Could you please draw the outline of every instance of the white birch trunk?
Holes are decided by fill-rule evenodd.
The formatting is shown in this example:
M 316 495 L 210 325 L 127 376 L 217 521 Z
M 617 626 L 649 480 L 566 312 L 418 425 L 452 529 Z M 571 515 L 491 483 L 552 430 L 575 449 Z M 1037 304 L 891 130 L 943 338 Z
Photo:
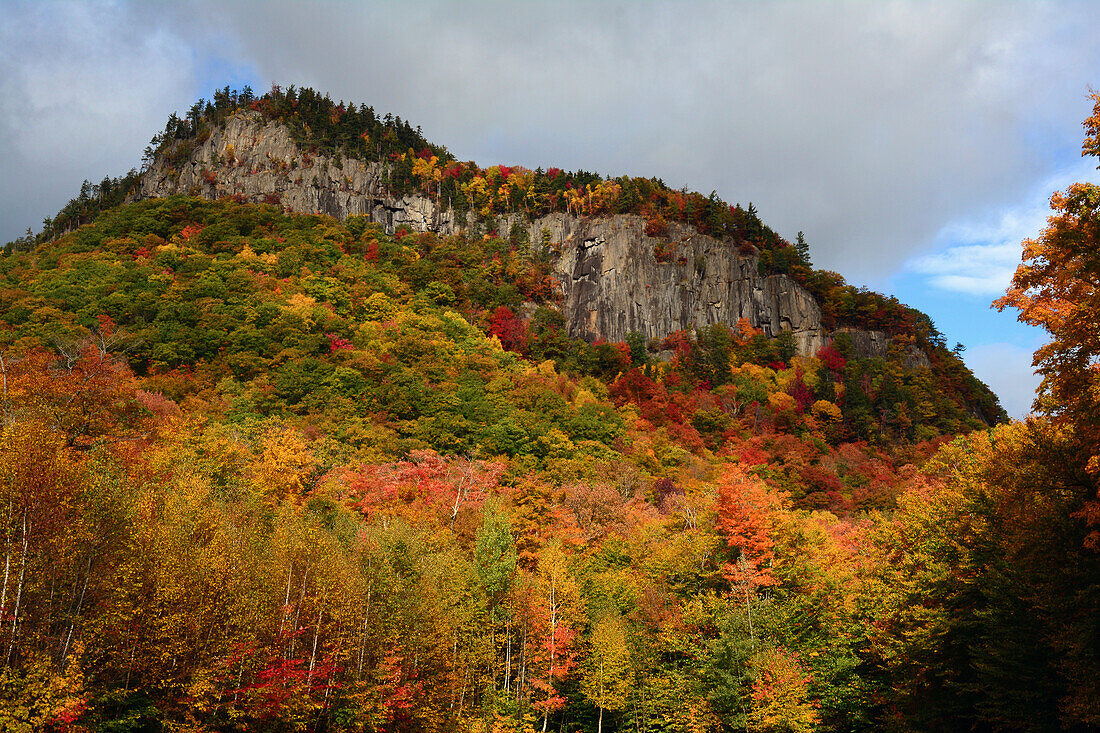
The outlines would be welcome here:
M 5 667 L 9 666 L 16 639 L 18 619 L 25 577 L 26 559 L 28 544 L 28 531 L 26 509 L 24 509 L 22 527 L 22 548 L 20 564 L 20 571 L 13 611 L 9 644 L 5 661 Z

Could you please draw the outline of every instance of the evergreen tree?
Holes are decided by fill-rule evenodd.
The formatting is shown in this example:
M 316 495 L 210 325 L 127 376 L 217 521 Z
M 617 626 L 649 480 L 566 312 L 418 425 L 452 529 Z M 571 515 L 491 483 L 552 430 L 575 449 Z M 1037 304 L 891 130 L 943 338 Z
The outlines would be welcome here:
M 795 248 L 804 264 L 808 268 L 812 268 L 812 262 L 810 256 L 809 246 L 805 239 L 803 231 L 798 231 L 796 239 Z

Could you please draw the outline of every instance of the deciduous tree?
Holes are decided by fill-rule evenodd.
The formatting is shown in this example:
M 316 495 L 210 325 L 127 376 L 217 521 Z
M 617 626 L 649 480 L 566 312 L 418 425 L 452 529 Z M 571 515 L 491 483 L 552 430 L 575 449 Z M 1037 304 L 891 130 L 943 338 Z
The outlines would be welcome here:
M 1037 406 L 1060 423 L 1072 426 L 1081 440 L 1087 469 L 1100 484 L 1100 329 L 1096 327 L 1100 306 L 1100 186 L 1090 183 L 1077 183 L 1051 197 L 1052 214 L 1040 237 L 1024 241 L 1023 263 L 1018 267 L 1009 290 L 995 305 L 1000 311 L 1009 306 L 1020 309 L 1019 320 L 1046 329 L 1053 339 L 1035 352 L 1033 363 L 1044 378 Z M 1082 155 L 1100 156 L 1100 92 L 1090 95 L 1095 103 L 1092 116 L 1085 121 L 1086 138 Z M 1092 525 L 1100 525 L 1100 494 L 1082 509 Z M 1100 547 L 1100 529 L 1096 529 L 1087 540 L 1092 547 Z
M 581 688 L 587 700 L 599 708 L 598 732 L 602 733 L 603 710 L 620 710 L 625 707 L 633 675 L 630 651 L 627 643 L 626 630 L 622 620 L 615 617 L 605 617 L 594 624 L 589 641 L 589 653 L 585 665 Z

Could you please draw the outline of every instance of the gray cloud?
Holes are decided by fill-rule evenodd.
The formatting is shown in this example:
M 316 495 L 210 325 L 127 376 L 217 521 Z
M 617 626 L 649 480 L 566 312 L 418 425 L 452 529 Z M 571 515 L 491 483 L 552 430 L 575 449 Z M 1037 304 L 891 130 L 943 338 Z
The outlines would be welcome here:
M 182 96 L 202 83 L 201 59 L 221 55 L 227 66 L 249 64 L 263 81 L 305 84 L 406 117 L 463 159 L 659 176 L 672 186 L 717 192 L 729 201 L 755 202 L 765 220 L 787 236 L 805 230 L 818 264 L 874 284 L 929 247 L 947 222 L 1016 200 L 1051 169 L 1054 155 L 1079 144 L 1089 73 L 1100 67 L 1100 21 L 1088 4 L 579 2 L 377 3 L 319 2 L 203 3 L 58 6 L 36 40 L 24 39 L 9 17 L 33 16 L 36 6 L 17 5 L 5 12 L 4 45 L 3 155 L 19 150 L 20 165 L 39 166 L 45 180 L 72 173 L 64 198 L 109 163 L 118 172 L 136 163 L 141 148 Z M 66 91 L 84 68 L 93 91 L 74 101 Z M 4 227 L 23 192 L 4 183 Z M 73 21 L 71 16 L 105 14 L 105 22 Z M 131 151 L 120 169 L 119 147 Z M 94 134 L 79 131 L 95 118 Z M 59 57 L 44 60 L 60 44 Z
M 106 174 L 118 175 L 139 164 L 141 151 L 154 132 L 162 127 L 167 110 L 185 103 L 194 94 L 192 50 L 186 41 L 161 24 L 140 22 L 127 6 L 114 3 L 43 2 L 39 3 L 5 3 L 0 11 L 0 207 L 3 242 L 22 233 L 28 226 L 38 229 L 44 216 L 52 216 L 79 188 L 82 179 L 100 180 Z
M 786 236 L 805 229 L 819 263 L 863 280 L 875 280 L 929 245 L 945 222 L 1016 197 L 1049 168 L 1053 144 L 1079 143 L 1089 71 L 1098 68 L 1100 23 L 1086 5 L 875 3 L 477 3 L 329 5 L 320 13 L 316 5 L 282 2 L 258 7 L 230 4 L 222 20 L 239 32 L 244 52 L 271 78 L 301 81 L 405 115 L 462 158 L 659 176 L 672 185 L 717 192 L 729 201 L 754 201 L 764 217 Z

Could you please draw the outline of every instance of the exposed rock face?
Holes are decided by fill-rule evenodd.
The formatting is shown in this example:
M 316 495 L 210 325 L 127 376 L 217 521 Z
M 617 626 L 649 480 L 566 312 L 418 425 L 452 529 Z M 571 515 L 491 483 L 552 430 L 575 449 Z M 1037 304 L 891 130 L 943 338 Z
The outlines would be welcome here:
M 619 341 L 634 331 L 654 340 L 676 331 L 720 323 L 734 325 L 742 318 L 772 337 L 789 330 L 801 355 L 810 355 L 831 340 L 822 328 L 820 307 L 809 293 L 785 275 L 759 275 L 757 256 L 739 254 L 732 245 L 706 236 L 685 225 L 672 223 L 667 240 L 646 236 L 642 217 L 627 215 L 597 218 L 555 213 L 527 224 L 531 242 L 540 247 L 548 231 L 570 336 Z M 276 203 L 295 212 L 328 214 L 339 219 L 361 214 L 393 231 L 400 227 L 449 235 L 464 227 L 467 221 L 422 195 L 395 197 L 386 189 L 384 164 L 343 157 L 312 156 L 301 151 L 285 126 L 265 120 L 258 112 L 238 112 L 197 147 L 177 170 L 162 156 L 143 176 L 140 195 L 144 198 L 186 194 L 215 198 L 237 196 L 246 201 Z M 886 354 L 887 339 L 883 333 L 852 332 L 857 351 L 869 356 Z M 497 228 L 505 233 L 519 218 L 504 217 Z
M 850 339 L 853 352 L 865 358 L 884 358 L 888 355 L 889 339 L 884 332 L 842 328 L 833 332 L 833 336 L 844 334 Z
M 906 369 L 913 371 L 921 369 L 930 369 L 932 365 L 931 361 L 925 352 L 914 346 L 911 345 L 907 347 L 902 360 L 902 366 Z M 989 421 L 984 418 L 978 418 L 982 419 L 988 423 Z
M 628 214 L 602 218 L 585 218 L 559 213 L 534 221 L 530 226 L 531 242 L 542 242 L 544 229 L 549 232 L 551 245 L 559 252 L 554 265 L 564 299 L 563 310 L 572 335 L 588 339 L 622 340 L 633 331 L 649 339 L 660 338 L 673 332 L 718 323 L 735 325 L 742 317 L 771 337 L 790 330 L 800 353 L 812 354 L 826 342 L 818 304 L 808 292 L 785 275 L 759 275 L 757 256 L 740 256 L 732 245 L 701 234 L 689 226 L 672 224 L 669 239 L 655 239 L 644 234 L 645 219 Z M 659 245 L 663 253 L 660 262 L 654 251 Z
M 144 198 L 186 194 L 215 198 L 236 195 L 247 201 L 277 203 L 295 212 L 326 214 L 340 219 L 362 214 L 386 226 L 390 233 L 403 226 L 412 230 L 451 233 L 455 230 L 453 212 L 440 210 L 431 199 L 423 196 L 394 197 L 385 189 L 383 164 L 344 157 L 310 156 L 299 149 L 286 127 L 274 122 L 265 123 L 260 113 L 246 111 L 235 114 L 195 149 L 189 159 L 178 170 L 171 168 L 165 157 L 159 158 L 143 176 L 140 195 Z

